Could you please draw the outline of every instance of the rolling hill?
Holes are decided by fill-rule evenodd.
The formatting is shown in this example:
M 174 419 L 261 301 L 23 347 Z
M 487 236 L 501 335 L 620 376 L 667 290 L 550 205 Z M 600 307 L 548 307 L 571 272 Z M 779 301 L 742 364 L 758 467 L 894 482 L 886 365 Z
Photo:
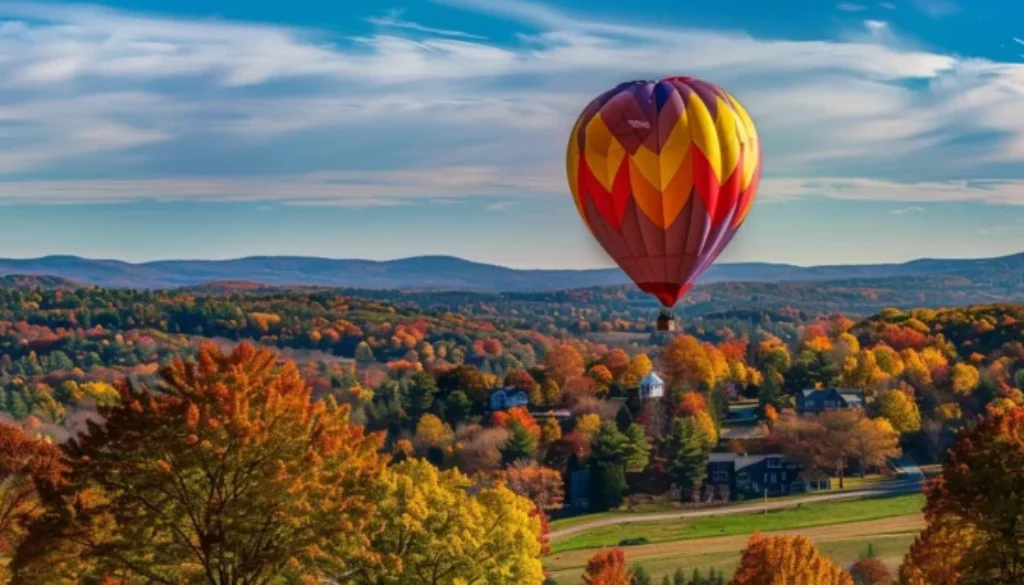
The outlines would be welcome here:
M 573 270 L 520 270 L 444 256 L 428 256 L 382 261 L 304 257 L 251 257 L 228 260 L 173 260 L 138 263 L 110 260 L 87 259 L 73 256 L 49 256 L 35 259 L 0 259 L 0 276 L 18 275 L 55 276 L 81 283 L 117 288 L 162 289 L 194 286 L 213 281 L 249 282 L 272 286 L 303 285 L 375 289 L 494 292 L 537 292 L 625 284 L 629 282 L 619 269 Z M 846 265 L 803 267 L 785 264 L 741 263 L 716 265 L 710 269 L 701 282 L 799 282 L 886 278 L 908 276 L 958 276 L 999 288 L 1019 288 L 1024 281 L 1024 258 L 1024 253 L 986 259 L 922 259 L 900 264 Z

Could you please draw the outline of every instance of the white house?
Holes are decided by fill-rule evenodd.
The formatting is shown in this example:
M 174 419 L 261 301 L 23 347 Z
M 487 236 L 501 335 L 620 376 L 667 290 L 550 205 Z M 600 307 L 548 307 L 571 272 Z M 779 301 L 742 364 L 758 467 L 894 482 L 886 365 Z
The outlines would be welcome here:
M 641 399 L 660 398 L 664 397 L 664 382 L 654 371 L 650 371 L 641 381 L 639 387 L 639 395 Z
M 494 391 L 490 397 L 490 405 L 492 411 L 506 410 L 511 408 L 520 406 L 524 407 L 528 405 L 529 401 L 528 395 L 525 391 L 515 388 L 503 388 Z

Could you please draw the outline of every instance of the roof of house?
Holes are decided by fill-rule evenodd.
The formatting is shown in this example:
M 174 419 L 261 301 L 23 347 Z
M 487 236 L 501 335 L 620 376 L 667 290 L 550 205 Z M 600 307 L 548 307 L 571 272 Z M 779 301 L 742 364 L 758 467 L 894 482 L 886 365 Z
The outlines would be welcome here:
M 654 384 L 663 383 L 663 380 L 652 370 L 642 379 L 641 384 Z
M 733 453 L 710 453 L 707 460 L 711 463 L 725 462 L 723 463 L 734 462 L 736 471 L 754 465 L 771 458 L 785 458 L 780 454 L 744 455 Z
M 509 396 L 514 396 L 520 394 L 526 395 L 526 392 L 520 388 L 512 387 L 506 388 L 498 388 L 492 392 L 492 396 L 500 394 L 505 394 Z
M 841 389 L 837 388 L 826 388 L 818 389 L 813 388 L 801 390 L 801 394 L 805 398 L 809 397 L 819 392 L 823 393 L 830 392 L 835 392 L 841 396 L 849 402 L 855 401 L 859 403 L 863 401 L 863 392 L 860 390 L 851 388 L 849 389 L 845 388 Z

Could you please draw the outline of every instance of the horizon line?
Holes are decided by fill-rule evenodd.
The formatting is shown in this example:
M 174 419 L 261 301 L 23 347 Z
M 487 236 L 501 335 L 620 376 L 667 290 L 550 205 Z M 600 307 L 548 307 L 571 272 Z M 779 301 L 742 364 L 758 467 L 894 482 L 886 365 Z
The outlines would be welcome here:
M 27 262 L 60 259 L 68 259 L 91 262 L 111 262 L 137 266 L 173 262 L 214 263 L 224 263 L 248 260 L 268 260 L 283 259 L 306 260 L 320 260 L 336 262 L 359 262 L 385 264 L 405 261 L 433 259 L 455 260 L 466 263 L 500 268 L 513 271 L 556 272 L 588 272 L 614 270 L 621 270 L 617 265 L 601 268 L 574 268 L 570 267 L 548 268 L 522 268 L 445 254 L 426 254 L 385 259 L 377 259 L 350 257 L 335 257 L 308 255 L 256 255 L 221 258 L 163 258 L 140 261 L 133 261 L 115 258 L 103 258 L 79 256 L 72 254 L 48 254 L 43 256 L 21 257 L 0 257 L 0 261 Z M 895 266 L 921 261 L 936 260 L 994 260 L 1024 255 L 1024 251 L 996 256 L 974 257 L 917 257 L 905 261 L 826 264 L 798 264 L 786 262 L 750 261 L 714 263 L 710 268 L 726 266 L 765 265 L 801 268 L 838 267 Z

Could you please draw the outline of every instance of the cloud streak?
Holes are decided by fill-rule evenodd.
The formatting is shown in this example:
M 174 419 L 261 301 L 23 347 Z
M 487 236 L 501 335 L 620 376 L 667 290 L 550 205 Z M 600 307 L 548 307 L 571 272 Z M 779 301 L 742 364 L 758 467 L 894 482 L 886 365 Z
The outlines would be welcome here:
M 377 26 L 395 28 L 409 30 L 428 34 L 476 40 L 486 40 L 485 36 L 477 35 L 455 30 L 436 28 L 425 26 L 418 23 L 401 19 L 401 11 L 393 11 L 386 16 L 366 18 L 366 21 Z
M 917 206 L 912 206 L 893 210 L 891 213 L 895 215 L 902 215 L 907 213 L 916 212 L 923 212 L 924 208 Z
M 388 205 L 412 198 L 565 196 L 564 141 L 579 111 L 595 94 L 624 79 L 679 74 L 662 63 L 688 63 L 685 73 L 712 79 L 739 96 L 758 124 L 765 146 L 765 198 L 848 197 L 902 201 L 967 200 L 1019 205 L 1019 180 L 1024 180 L 1024 65 L 958 57 L 907 46 L 889 26 L 872 20 L 864 39 L 801 41 L 760 39 L 743 33 L 633 23 L 572 14 L 521 0 L 442 0 L 449 7 L 489 13 L 524 28 L 516 42 L 500 44 L 468 31 L 449 30 L 405 20 L 400 12 L 369 18 L 375 32 L 353 39 L 332 37 L 321 31 L 247 23 L 181 19 L 83 6 L 0 2 L 0 200 L 18 203 L 166 199 L 285 201 L 295 204 Z

